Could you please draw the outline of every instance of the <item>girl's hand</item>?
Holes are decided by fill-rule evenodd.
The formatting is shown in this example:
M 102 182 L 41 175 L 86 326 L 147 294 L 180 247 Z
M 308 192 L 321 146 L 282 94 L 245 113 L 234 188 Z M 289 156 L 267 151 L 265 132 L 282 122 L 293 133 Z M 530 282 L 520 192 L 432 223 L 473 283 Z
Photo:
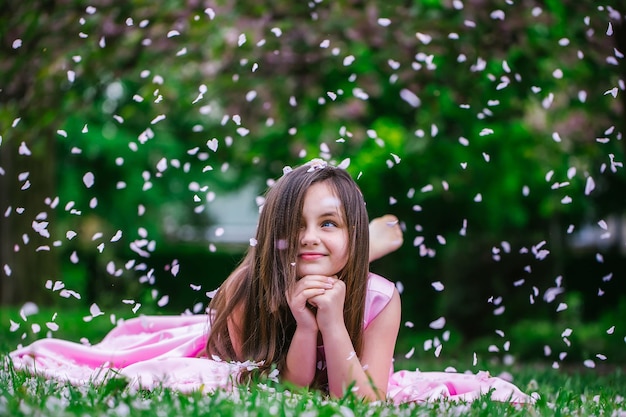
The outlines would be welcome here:
M 288 305 L 299 327 L 306 329 L 317 330 L 318 326 L 314 312 L 306 305 L 317 307 L 311 300 L 316 297 L 324 295 L 329 290 L 333 288 L 333 282 L 335 279 L 329 277 L 316 275 L 303 276 L 296 284 L 291 291 L 286 294 Z
M 346 287 L 344 282 L 334 277 L 329 277 L 332 282 L 332 288 L 328 289 L 322 294 L 312 297 L 308 302 L 317 308 L 316 318 L 318 327 L 322 332 L 330 329 L 336 326 L 343 326 L 345 329 L 344 318 L 344 305 L 346 293 Z

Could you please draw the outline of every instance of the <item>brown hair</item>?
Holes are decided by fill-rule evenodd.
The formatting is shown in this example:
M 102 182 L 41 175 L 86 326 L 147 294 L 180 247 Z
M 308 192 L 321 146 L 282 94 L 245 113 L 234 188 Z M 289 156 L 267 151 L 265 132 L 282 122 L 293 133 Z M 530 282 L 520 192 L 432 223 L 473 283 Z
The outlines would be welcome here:
M 342 203 L 343 216 L 348 229 L 348 260 L 346 266 L 336 275 L 346 283 L 346 299 L 344 303 L 344 320 L 357 355 L 361 354 L 366 289 L 367 285 L 369 242 L 368 218 L 363 197 L 356 183 L 345 170 L 324 164 L 320 166 L 304 165 L 285 174 L 268 190 L 261 212 L 256 234 L 256 245 L 250 247 L 241 263 L 222 285 L 222 290 L 218 291 L 209 306 L 211 310 L 211 330 L 207 344 L 207 355 L 229 360 L 264 362 L 259 371 L 266 373 L 275 365 L 279 370 L 283 369 L 296 324 L 287 302 L 286 291 L 290 290 L 297 280 L 295 263 L 297 258 L 302 211 L 305 193 L 312 184 L 323 181 L 328 184 Z M 228 330 L 228 318 L 239 308 L 241 312 L 242 322 L 238 324 L 241 352 L 238 356 L 233 347 Z

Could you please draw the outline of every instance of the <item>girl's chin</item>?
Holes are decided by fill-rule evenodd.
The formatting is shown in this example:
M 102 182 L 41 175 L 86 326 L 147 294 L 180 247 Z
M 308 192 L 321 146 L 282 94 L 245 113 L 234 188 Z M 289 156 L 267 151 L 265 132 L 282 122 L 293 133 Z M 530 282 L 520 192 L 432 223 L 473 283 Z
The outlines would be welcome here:
M 304 268 L 306 269 L 299 270 L 297 271 L 297 275 L 298 279 L 308 275 L 312 275 L 331 276 L 335 275 L 338 273 L 323 269 L 308 268 Z

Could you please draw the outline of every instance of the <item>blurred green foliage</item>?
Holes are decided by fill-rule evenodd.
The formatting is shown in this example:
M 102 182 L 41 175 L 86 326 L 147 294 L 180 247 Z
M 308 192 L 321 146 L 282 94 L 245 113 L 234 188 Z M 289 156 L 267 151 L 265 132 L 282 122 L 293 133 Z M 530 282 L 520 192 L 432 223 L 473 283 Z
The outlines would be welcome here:
M 12 273 L 2 275 L 2 302 L 9 305 L 29 300 L 63 305 L 65 301 L 44 287 L 45 280 L 59 281 L 83 295 L 82 303 L 114 307 L 128 299 L 145 306 L 169 295 L 168 311 L 177 312 L 208 300 L 205 293 L 215 288 L 234 266 L 247 245 L 227 246 L 205 231 L 217 224 L 213 201 L 254 182 L 260 195 L 267 180 L 280 176 L 284 165 L 296 165 L 318 156 L 338 162 L 350 157 L 349 169 L 362 187 L 372 217 L 391 212 L 402 218 L 406 243 L 398 252 L 374 263 L 373 270 L 403 284 L 403 315 L 421 329 L 441 315 L 464 339 L 491 333 L 495 327 L 514 333 L 530 332 L 528 323 L 558 322 L 557 305 L 577 293 L 581 302 L 580 325 L 611 315 L 624 299 L 625 244 L 613 222 L 611 245 L 572 249 L 573 235 L 584 228 L 624 214 L 623 53 L 626 49 L 621 12 L 593 1 L 536 3 L 481 1 L 465 5 L 461 1 L 377 2 L 336 1 L 332 2 L 161 2 L 158 7 L 144 2 L 52 3 L 9 1 L 0 14 L 3 85 L 0 94 L 0 151 L 2 212 L 0 265 L 9 265 Z M 44 239 L 33 232 L 32 221 L 44 211 L 51 237 Z M 541 299 L 558 278 L 566 293 L 549 304 Z M 31 188 L 23 190 L 22 172 L 28 172 Z M 446 289 L 437 294 L 430 283 L 440 281 Z M 87 172 L 95 174 L 93 187 L 84 183 Z M 616 334 L 611 343 L 623 347 L 622 335 Z M 51 246 L 49 251 L 34 251 L 39 244 Z M 33 154 L 19 152 L 22 141 Z M 25 215 L 15 214 L 16 207 L 26 207 Z M 67 231 L 77 231 L 77 237 L 68 240 Z M 590 177 L 596 187 L 588 193 Z

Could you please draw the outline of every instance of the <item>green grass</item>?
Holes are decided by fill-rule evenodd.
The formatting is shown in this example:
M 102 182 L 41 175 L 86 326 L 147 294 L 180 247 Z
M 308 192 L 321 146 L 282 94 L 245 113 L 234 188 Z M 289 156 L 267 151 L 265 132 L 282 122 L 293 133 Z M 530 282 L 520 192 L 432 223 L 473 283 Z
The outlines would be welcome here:
M 537 367 L 519 368 L 519 380 L 529 381 L 523 388 L 538 393 L 541 397 L 536 404 L 523 406 L 491 401 L 486 396 L 471 403 L 439 402 L 396 405 L 384 402 L 366 404 L 350 395 L 340 399 L 332 399 L 315 391 L 291 391 L 279 384 L 240 386 L 231 392 L 219 391 L 209 394 L 196 393 L 182 394 L 165 389 L 158 389 L 151 391 L 136 391 L 129 388 L 124 380 L 112 379 L 100 386 L 86 385 L 78 387 L 14 371 L 10 367 L 0 372 L 0 416 L 196 416 L 209 415 L 232 416 L 250 415 L 257 416 L 288 416 L 295 415 L 318 416 L 434 416 L 443 415 L 494 416 L 561 415 L 566 416 L 591 415 L 626 416 L 626 403 L 623 398 L 626 387 L 624 375 L 619 369 L 607 375 L 599 375 L 589 372 L 570 374 Z
M 475 366 L 468 366 L 461 361 L 417 354 L 408 361 L 399 351 L 395 369 L 442 370 L 451 365 L 460 371 L 489 370 L 494 376 L 504 371 L 513 375 L 515 384 L 529 394 L 535 392 L 541 397 L 534 405 L 519 406 L 491 401 L 486 396 L 469 404 L 448 402 L 394 405 L 384 402 L 366 404 L 350 395 L 340 399 L 332 399 L 316 391 L 291 390 L 281 384 L 240 386 L 232 392 L 219 391 L 209 394 L 196 393 L 182 394 L 166 389 L 139 391 L 131 389 L 123 379 L 113 379 L 101 385 L 90 384 L 78 387 L 15 371 L 10 367 L 6 353 L 19 343 L 25 344 L 46 336 L 45 323 L 52 319 L 55 311 L 41 311 L 22 322 L 18 310 L 0 309 L 0 358 L 4 366 L 0 366 L 0 416 L 186 416 L 219 415 L 289 416 L 293 415 L 320 416 L 342 415 L 347 416 L 435 416 L 439 415 L 504 416 L 551 415 L 573 416 L 600 415 L 616 417 L 626 417 L 626 376 L 619 366 L 588 369 L 581 366 L 553 369 L 546 363 L 517 363 L 509 367 L 493 362 L 482 362 Z M 60 326 L 53 336 L 76 341 L 85 336 L 93 343 L 100 340 L 113 326 L 109 317 L 110 312 L 87 323 L 81 318 L 88 314 L 81 310 L 71 311 L 64 310 L 53 320 Z M 20 329 L 9 332 L 9 319 L 20 323 Z M 32 333 L 32 323 L 40 324 L 43 330 L 37 334 Z M 117 311 L 116 317 L 131 317 L 133 312 Z

